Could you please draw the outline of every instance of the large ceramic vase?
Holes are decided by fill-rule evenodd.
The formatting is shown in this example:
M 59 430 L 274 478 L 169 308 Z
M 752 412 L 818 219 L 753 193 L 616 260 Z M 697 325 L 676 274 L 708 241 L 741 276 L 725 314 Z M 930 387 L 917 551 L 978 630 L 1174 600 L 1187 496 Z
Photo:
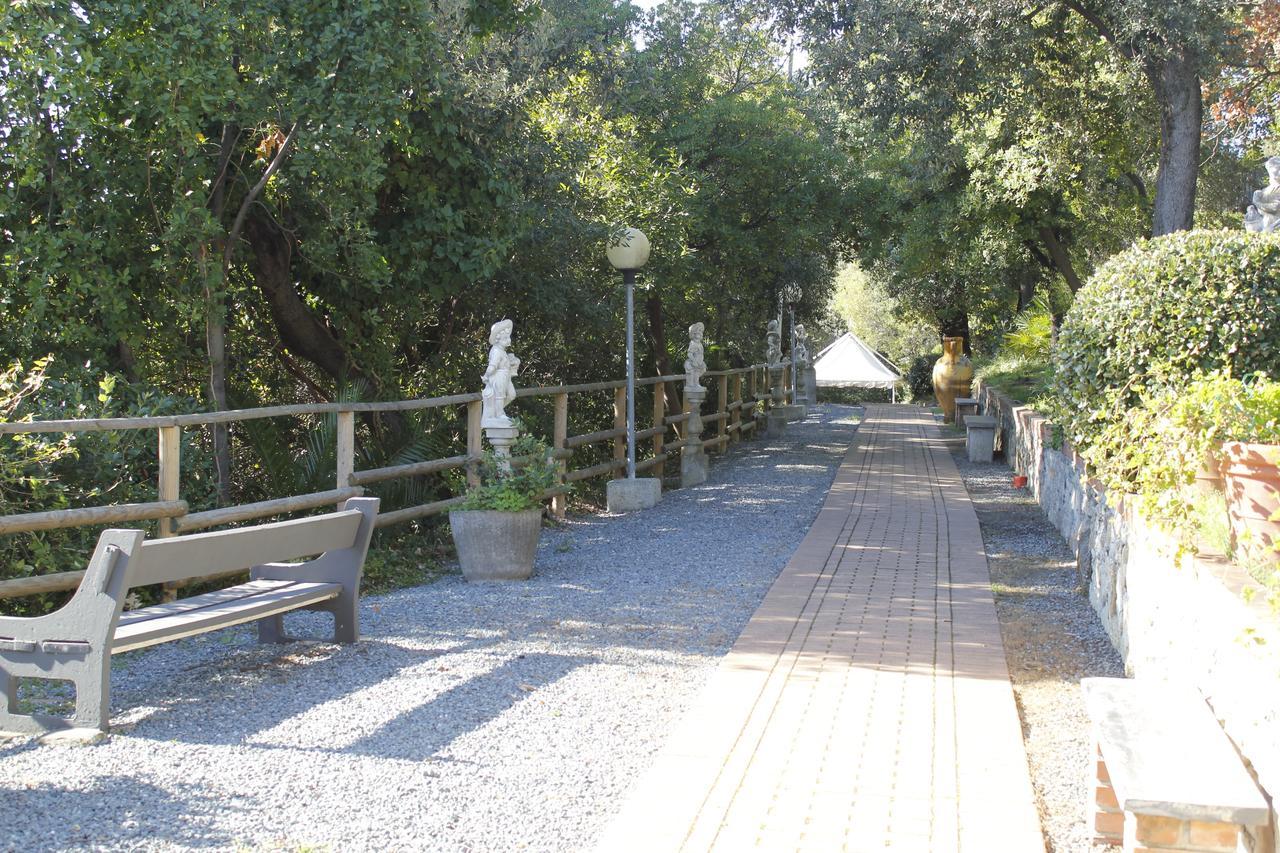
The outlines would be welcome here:
M 932 380 L 936 398 L 943 412 L 945 421 L 952 424 L 955 419 L 955 401 L 957 397 L 966 397 L 970 395 L 974 371 L 969 358 L 963 354 L 964 337 L 943 337 L 943 355 L 935 364 L 932 374 Z
M 542 508 L 535 508 L 517 512 L 490 510 L 456 510 L 449 513 L 450 526 L 464 578 L 469 581 L 523 580 L 531 576 L 541 528 Z
M 1223 445 L 1223 471 L 1226 489 L 1227 508 L 1231 527 L 1232 546 L 1255 558 L 1278 562 L 1280 555 L 1274 549 L 1280 538 L 1280 521 L 1270 520 L 1280 507 L 1280 446 L 1228 442 Z

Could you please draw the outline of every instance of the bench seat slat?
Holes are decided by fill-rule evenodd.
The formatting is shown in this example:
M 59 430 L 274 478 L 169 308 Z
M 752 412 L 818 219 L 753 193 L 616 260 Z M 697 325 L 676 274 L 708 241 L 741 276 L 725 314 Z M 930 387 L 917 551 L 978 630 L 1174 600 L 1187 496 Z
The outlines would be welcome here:
M 1189 820 L 1223 822 L 1252 826 L 1268 823 L 1270 812 L 1266 801 L 1244 768 L 1234 748 L 1201 696 L 1195 690 L 1163 682 L 1110 678 L 1089 678 L 1081 680 L 1086 708 L 1120 806 L 1127 812 Z
M 172 601 L 123 612 L 117 624 L 117 633 L 121 627 L 153 619 L 165 617 L 203 608 L 226 601 L 232 601 L 287 586 L 294 582 L 281 580 L 254 580 L 246 583 Z
M 335 583 L 287 582 L 280 586 L 241 597 L 227 598 L 219 594 L 235 588 L 184 599 L 186 603 L 198 604 L 204 598 L 207 604 L 154 618 L 140 619 L 118 626 L 112 642 L 112 653 L 118 653 L 252 621 L 335 598 L 342 592 L 342 586 Z

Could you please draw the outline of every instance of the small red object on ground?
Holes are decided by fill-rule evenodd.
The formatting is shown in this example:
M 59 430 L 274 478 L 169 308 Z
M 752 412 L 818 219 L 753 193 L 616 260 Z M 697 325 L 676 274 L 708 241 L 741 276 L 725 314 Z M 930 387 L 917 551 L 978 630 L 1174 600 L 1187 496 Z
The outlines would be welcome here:
M 1012 482 L 1014 488 L 1026 488 L 1029 479 L 1024 475 L 1014 475 Z

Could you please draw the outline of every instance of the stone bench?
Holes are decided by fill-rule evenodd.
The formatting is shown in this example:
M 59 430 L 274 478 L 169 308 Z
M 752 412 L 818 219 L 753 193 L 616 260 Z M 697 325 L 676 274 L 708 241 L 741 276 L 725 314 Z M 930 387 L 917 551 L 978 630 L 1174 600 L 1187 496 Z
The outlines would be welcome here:
M 1125 853 L 1141 851 L 1194 851 L 1198 853 L 1236 853 L 1244 829 L 1267 825 L 1270 813 L 1267 802 L 1242 764 L 1235 749 L 1202 697 L 1192 689 L 1162 682 L 1108 678 L 1082 679 L 1085 706 L 1091 721 L 1097 761 L 1093 803 L 1093 825 L 1097 842 L 1122 845 Z
M 988 463 L 993 462 L 996 421 L 994 417 L 987 416 L 969 415 L 965 420 L 967 456 L 970 462 L 981 463 Z
M 359 638 L 358 613 L 359 583 L 379 505 L 377 498 L 351 498 L 340 511 L 312 517 L 235 529 L 144 541 L 143 530 L 103 530 L 78 589 L 63 608 L 38 617 L 0 617 L 0 731 L 37 734 L 71 728 L 106 730 L 110 722 L 110 655 L 253 621 L 258 623 L 260 642 L 284 642 L 283 614 L 299 608 L 333 613 L 335 642 L 354 642 Z M 248 569 L 249 582 L 178 600 L 122 613 L 125 598 L 130 588 L 235 574 Z M 17 713 L 17 681 L 20 677 L 71 681 L 75 688 L 75 713 L 70 719 L 46 714 Z M 279 562 L 319 554 L 300 564 Z
M 955 404 L 955 425 L 964 430 L 966 422 L 966 417 L 979 414 L 979 400 L 969 397 L 957 397 L 954 402 Z

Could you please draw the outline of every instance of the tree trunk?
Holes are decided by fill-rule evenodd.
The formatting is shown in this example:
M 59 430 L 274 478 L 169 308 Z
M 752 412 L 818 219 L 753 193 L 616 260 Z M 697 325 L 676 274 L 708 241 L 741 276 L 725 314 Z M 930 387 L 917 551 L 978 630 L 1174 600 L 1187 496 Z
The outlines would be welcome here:
M 1069 254 L 1052 228 L 1048 226 L 1039 226 L 1038 233 L 1053 263 L 1054 267 L 1065 279 L 1072 294 L 1076 293 L 1083 284 L 1075 270 Z
M 1201 84 L 1197 69 L 1197 58 L 1183 53 L 1146 61 L 1143 68 L 1154 90 L 1160 109 L 1160 153 L 1155 192 L 1152 234 L 1158 236 L 1193 227 L 1196 188 L 1200 156 L 1203 107 Z
M 254 211 L 246 220 L 244 234 L 252 250 L 251 267 L 255 283 L 267 301 L 268 308 L 281 339 L 289 351 L 313 363 L 338 384 L 346 379 L 363 379 L 374 385 L 370 378 L 354 366 L 347 352 L 330 330 L 307 306 L 294 287 L 291 263 L 293 248 L 290 237 L 266 216 Z

